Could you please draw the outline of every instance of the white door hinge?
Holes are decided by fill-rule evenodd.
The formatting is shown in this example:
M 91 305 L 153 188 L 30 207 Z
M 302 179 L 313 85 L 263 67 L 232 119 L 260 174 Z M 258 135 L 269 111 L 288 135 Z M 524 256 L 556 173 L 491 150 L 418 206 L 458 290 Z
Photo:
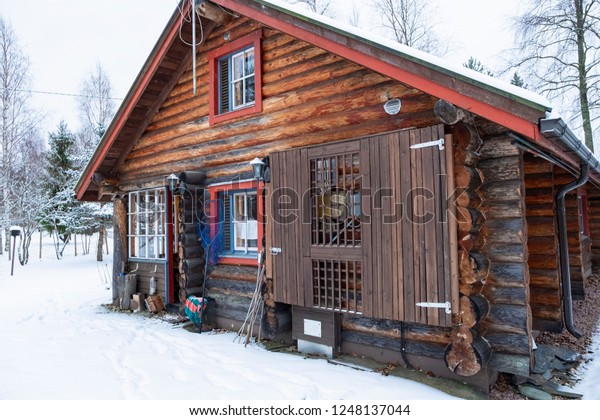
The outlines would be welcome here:
M 281 254 L 282 250 L 283 249 L 279 248 L 271 247 L 270 250 L 270 254 L 273 255 L 277 255 Z
M 440 150 L 444 150 L 444 139 L 442 138 L 440 139 L 422 143 L 415 144 L 409 147 L 412 149 L 419 149 L 428 147 L 437 146 Z
M 449 302 L 440 303 L 424 302 L 418 302 L 417 301 L 416 306 L 420 307 L 431 308 L 436 308 L 445 309 L 446 314 L 451 314 L 451 303 Z

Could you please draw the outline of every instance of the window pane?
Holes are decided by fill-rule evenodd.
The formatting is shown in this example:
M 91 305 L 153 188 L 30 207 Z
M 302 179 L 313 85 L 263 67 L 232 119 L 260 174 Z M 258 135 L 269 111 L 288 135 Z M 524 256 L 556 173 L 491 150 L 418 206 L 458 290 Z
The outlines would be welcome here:
M 253 76 L 246 79 L 245 94 L 245 101 L 247 104 L 251 103 L 255 101 L 255 80 L 254 76 Z
M 248 211 L 248 218 L 252 220 L 257 220 L 257 196 L 254 194 L 250 194 L 252 195 L 247 195 L 247 199 L 248 203 L 247 205 Z
M 244 57 L 243 53 L 239 53 L 241 54 L 234 55 L 232 58 L 233 78 L 233 80 L 237 80 L 241 79 L 244 75 Z
M 245 221 L 246 219 L 245 198 L 245 194 L 236 194 L 233 196 L 234 204 L 233 215 L 235 221 Z
M 239 81 L 234 83 L 233 84 L 233 107 L 236 108 L 244 105 L 243 85 L 243 81 Z
M 254 50 L 252 47 L 251 49 L 246 51 L 245 54 L 245 74 L 246 76 L 254 74 Z

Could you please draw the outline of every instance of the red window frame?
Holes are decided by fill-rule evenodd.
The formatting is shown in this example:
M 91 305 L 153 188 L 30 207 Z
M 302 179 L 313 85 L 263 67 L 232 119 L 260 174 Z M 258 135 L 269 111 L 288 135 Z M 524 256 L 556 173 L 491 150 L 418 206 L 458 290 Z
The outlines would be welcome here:
M 590 237 L 590 230 L 589 209 L 589 205 L 588 194 L 587 190 L 583 189 L 578 189 L 578 195 L 580 199 L 581 208 L 580 209 L 582 220 L 581 233 L 586 236 Z
M 258 183 L 257 180 L 239 182 L 235 181 L 231 183 L 217 185 L 208 187 L 208 190 L 211 200 L 217 200 L 219 193 L 227 191 L 248 190 L 256 190 L 257 200 L 258 235 L 258 253 L 261 253 L 263 240 L 265 233 L 264 200 L 263 193 L 264 185 Z M 258 266 L 257 258 L 223 256 L 219 256 L 218 264 L 236 265 Z
M 209 66 L 209 124 L 213 125 L 217 123 L 255 113 L 262 112 L 262 79 L 261 48 L 262 28 L 229 43 L 209 52 L 208 56 Z M 254 46 L 255 74 L 255 99 L 254 104 L 244 108 L 220 114 L 218 109 L 219 81 L 218 60 L 223 57 L 251 46 Z

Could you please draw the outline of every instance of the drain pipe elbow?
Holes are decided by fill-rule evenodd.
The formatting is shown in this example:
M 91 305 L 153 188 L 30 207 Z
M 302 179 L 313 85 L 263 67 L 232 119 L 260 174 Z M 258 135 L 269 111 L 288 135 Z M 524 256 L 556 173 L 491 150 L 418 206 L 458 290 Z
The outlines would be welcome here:
M 559 236 L 559 245 L 560 275 L 562 288 L 564 320 L 567 331 L 576 338 L 581 338 L 582 334 L 574 325 L 573 319 L 572 296 L 569 259 L 568 242 L 567 226 L 565 202 L 565 198 L 568 193 L 584 185 L 589 180 L 589 164 L 582 161 L 580 175 L 578 179 L 562 187 L 558 192 L 556 196 L 558 232 Z

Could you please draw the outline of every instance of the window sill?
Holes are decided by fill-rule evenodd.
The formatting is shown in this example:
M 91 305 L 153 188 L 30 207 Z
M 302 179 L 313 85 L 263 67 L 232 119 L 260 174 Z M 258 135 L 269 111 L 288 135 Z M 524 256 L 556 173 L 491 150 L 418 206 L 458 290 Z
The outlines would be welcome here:
M 219 257 L 218 264 L 231 265 L 258 266 L 258 254 L 238 255 L 231 254 L 229 255 L 220 255 Z
M 209 118 L 209 122 L 211 126 L 221 122 L 231 120 L 235 118 L 241 117 L 252 114 L 261 112 L 262 108 L 261 104 L 257 103 L 252 104 L 252 105 L 232 111 L 220 114 L 210 115 Z

